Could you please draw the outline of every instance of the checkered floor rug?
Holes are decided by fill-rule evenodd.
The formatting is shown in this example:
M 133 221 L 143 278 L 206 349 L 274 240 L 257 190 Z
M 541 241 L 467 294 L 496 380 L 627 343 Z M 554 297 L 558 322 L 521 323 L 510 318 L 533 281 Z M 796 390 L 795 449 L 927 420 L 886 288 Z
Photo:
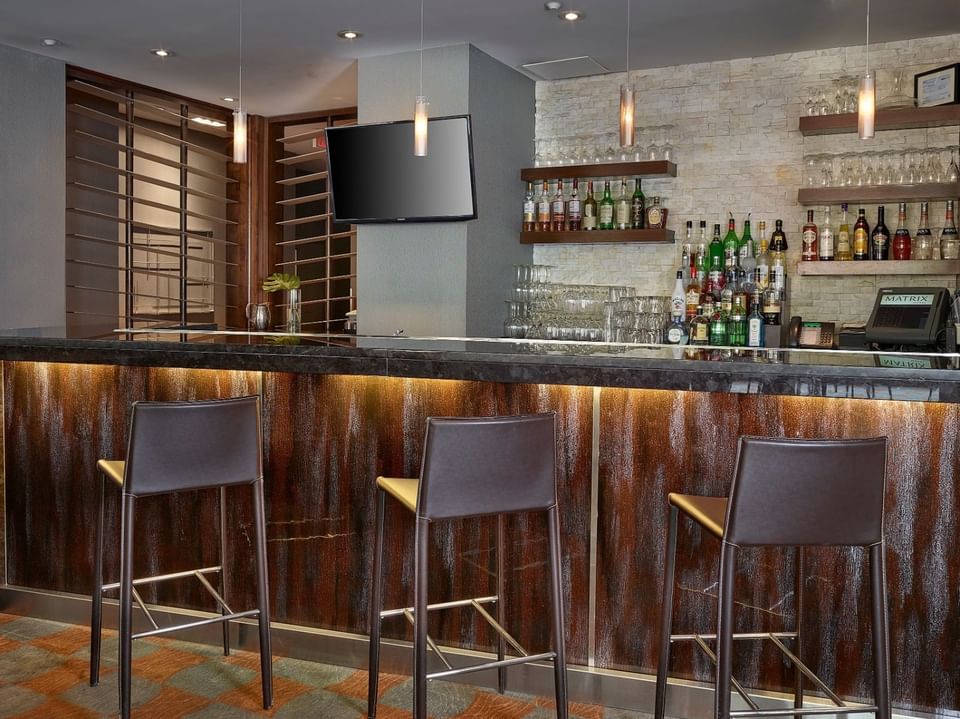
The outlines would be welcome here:
M 367 673 L 363 671 L 280 657 L 274 658 L 274 705 L 268 712 L 261 709 L 258 654 L 238 651 L 225 658 L 219 648 L 158 637 L 133 642 L 132 712 L 135 719 L 241 719 L 266 716 L 278 718 L 361 719 L 366 716 Z M 89 628 L 11 615 L 0 614 L 0 716 L 21 719 L 95 719 L 117 716 L 116 632 L 105 632 L 100 686 L 91 689 L 88 682 Z M 469 686 L 435 680 L 429 687 L 428 709 L 432 719 L 548 719 L 555 716 L 553 701 L 511 693 L 503 695 Z M 412 683 L 408 677 L 383 674 L 380 682 L 379 719 L 404 719 L 410 717 Z M 571 719 L 638 719 L 647 715 L 595 706 L 571 703 Z

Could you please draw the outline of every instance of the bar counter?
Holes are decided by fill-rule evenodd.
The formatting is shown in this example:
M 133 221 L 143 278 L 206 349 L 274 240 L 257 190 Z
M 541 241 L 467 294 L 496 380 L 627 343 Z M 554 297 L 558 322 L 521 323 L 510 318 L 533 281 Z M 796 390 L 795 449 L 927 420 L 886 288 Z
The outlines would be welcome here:
M 90 594 L 98 457 L 123 458 L 131 401 L 261 395 L 273 621 L 307 629 L 309 641 L 322 642 L 331 631 L 355 638 L 367 632 L 375 476 L 417 476 L 426 417 L 558 412 L 558 472 L 569 662 L 588 674 L 635 678 L 636 694 L 615 701 L 650 711 L 649 674 L 655 670 L 668 492 L 727 495 L 738 435 L 841 437 L 889 436 L 887 530 L 894 705 L 902 711 L 951 713 L 960 712 L 960 618 L 960 492 L 956 432 L 960 415 L 960 356 L 562 344 L 464 339 L 300 337 L 176 333 L 168 339 L 69 340 L 53 338 L 0 337 L 2 368 L 6 603 L 23 589 L 55 596 Z M 825 548 L 805 552 L 804 659 L 842 695 L 854 699 L 871 695 L 869 605 L 865 555 L 857 550 Z M 216 496 L 189 495 L 151 501 L 136 536 L 153 538 L 151 553 L 137 557 L 137 573 L 216 563 L 216 526 L 194 520 L 194 509 L 216 512 Z M 548 638 L 544 527 L 536 517 L 508 521 L 507 626 L 530 651 L 541 651 Z M 737 632 L 754 626 L 789 632 L 795 621 L 793 554 L 786 551 L 746 550 L 737 577 Z M 430 601 L 488 593 L 495 523 L 485 518 L 435 530 L 431 560 L 438 569 Z M 684 526 L 678 565 L 677 631 L 711 633 L 718 543 Z M 252 603 L 248 504 L 239 495 L 227 508 L 228 520 L 241 528 L 227 533 L 230 603 L 242 607 Z M 388 521 L 385 606 L 408 606 L 412 556 L 408 518 L 397 513 Z M 740 642 L 735 674 L 745 685 L 791 692 L 793 673 L 768 646 Z M 493 638 L 465 612 L 431 617 L 431 634 L 444 643 L 486 652 Z M 176 585 L 145 595 L 145 600 L 210 610 L 194 587 Z M 694 679 L 711 677 L 707 659 L 679 645 L 672 673 Z M 406 626 L 386 622 L 384 635 L 404 639 Z M 107 536 L 117 536 L 117 507 L 107 515 Z M 116 567 L 116 552 L 110 550 L 104 566 Z

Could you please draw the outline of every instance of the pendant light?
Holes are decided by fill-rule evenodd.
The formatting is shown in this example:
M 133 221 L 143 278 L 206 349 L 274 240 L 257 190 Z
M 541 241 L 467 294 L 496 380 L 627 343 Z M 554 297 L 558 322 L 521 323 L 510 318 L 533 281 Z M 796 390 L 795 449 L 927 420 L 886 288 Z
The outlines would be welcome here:
M 247 162 L 247 113 L 243 110 L 242 101 L 242 69 L 243 47 L 242 39 L 243 25 L 243 0 L 239 1 L 240 10 L 239 25 L 239 64 L 238 101 L 237 108 L 233 114 L 233 162 L 240 164 Z
M 428 155 L 428 108 L 429 104 L 423 94 L 423 33 L 424 1 L 420 0 L 420 39 L 419 62 L 419 92 L 416 98 L 414 118 L 414 155 L 422 157 Z
M 867 7 L 866 16 L 866 70 L 864 76 L 860 79 L 858 98 L 858 135 L 860 139 L 869 139 L 874 137 L 875 132 L 875 107 L 876 103 L 875 76 L 870 72 L 869 57 L 869 32 L 870 0 L 866 0 Z
M 620 130 L 620 145 L 625 148 L 634 145 L 634 130 L 635 100 L 634 87 L 629 84 L 630 56 L 630 0 L 626 0 L 627 8 L 627 17 L 626 26 L 627 30 L 626 43 L 626 74 L 624 83 L 620 88 L 620 114 L 619 118 Z

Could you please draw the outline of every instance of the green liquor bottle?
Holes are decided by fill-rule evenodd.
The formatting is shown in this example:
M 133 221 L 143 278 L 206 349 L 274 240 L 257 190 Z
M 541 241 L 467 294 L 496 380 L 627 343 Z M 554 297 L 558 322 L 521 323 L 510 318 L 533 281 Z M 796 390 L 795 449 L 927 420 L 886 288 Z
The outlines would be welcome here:
M 605 180 L 604 192 L 599 205 L 599 226 L 600 230 L 610 230 L 614 229 L 614 204 L 610 188 L 610 182 Z

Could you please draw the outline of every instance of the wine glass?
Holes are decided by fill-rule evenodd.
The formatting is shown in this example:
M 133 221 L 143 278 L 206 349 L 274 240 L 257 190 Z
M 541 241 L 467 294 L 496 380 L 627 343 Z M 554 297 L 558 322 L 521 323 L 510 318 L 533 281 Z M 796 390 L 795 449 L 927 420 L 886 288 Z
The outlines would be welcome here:
M 956 156 L 956 147 L 952 147 L 949 149 L 950 153 L 950 163 L 946 171 L 945 176 L 947 182 L 956 182 L 960 181 L 960 168 L 957 163 Z
M 663 160 L 672 162 L 675 161 L 675 149 L 670 140 L 670 132 L 674 127 L 669 125 L 661 127 L 661 155 Z

